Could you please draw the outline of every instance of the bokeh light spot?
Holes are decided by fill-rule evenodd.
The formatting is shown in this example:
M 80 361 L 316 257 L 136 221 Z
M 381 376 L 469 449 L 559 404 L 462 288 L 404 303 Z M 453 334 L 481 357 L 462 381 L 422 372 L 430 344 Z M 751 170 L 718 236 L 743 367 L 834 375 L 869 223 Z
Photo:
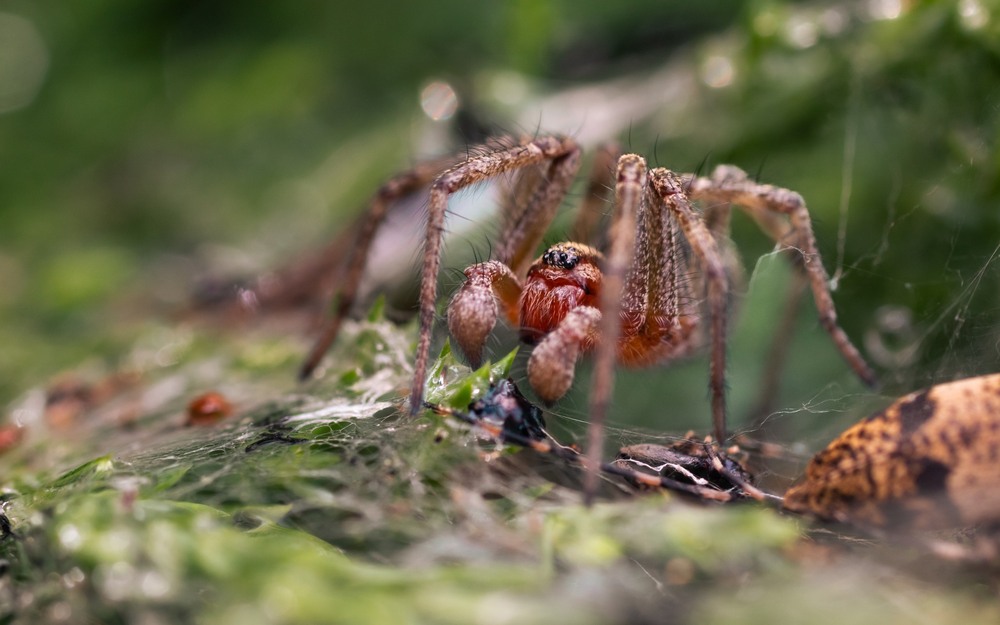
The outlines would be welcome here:
M 902 0 L 870 0 L 868 4 L 868 11 L 871 18 L 878 20 L 891 20 L 899 18 L 902 14 L 904 8 Z
M 44 41 L 33 23 L 22 17 L 8 13 L 0 13 L 0 114 L 24 108 L 32 103 L 45 79 L 49 65 L 49 53 Z
M 989 16 L 988 9 L 978 0 L 961 0 L 958 7 L 959 14 L 962 25 L 969 30 L 977 30 L 981 29 L 987 25 L 989 21 Z
M 708 86 L 714 88 L 722 88 L 728 86 L 732 83 L 734 76 L 734 67 L 729 57 L 718 55 L 709 56 L 702 64 L 701 69 L 701 77 L 703 82 Z
M 454 115 L 458 107 L 458 97 L 451 85 L 442 81 L 434 81 L 424 87 L 421 93 L 421 106 L 425 114 L 431 119 L 437 121 L 447 120 Z

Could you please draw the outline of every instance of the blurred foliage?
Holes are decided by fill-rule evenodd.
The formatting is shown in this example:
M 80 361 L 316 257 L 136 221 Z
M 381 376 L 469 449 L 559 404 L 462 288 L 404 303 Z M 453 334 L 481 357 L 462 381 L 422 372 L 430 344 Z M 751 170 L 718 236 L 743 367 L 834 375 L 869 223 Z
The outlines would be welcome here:
M 508 67 L 543 76 L 574 60 L 574 47 L 603 50 L 597 61 L 628 50 L 631 10 L 581 9 L 564 3 L 468 3 L 442 0 L 416 4 L 246 3 L 105 1 L 76 6 L 6 0 L 0 3 L 5 54 L 0 69 L 0 102 L 17 102 L 0 117 L 0 188 L 4 188 L 0 235 L 0 340 L 9 347 L 0 358 L 0 397 L 6 398 L 56 368 L 70 367 L 91 353 L 112 357 L 129 339 L 107 329 L 107 301 L 138 284 L 152 286 L 158 296 L 178 302 L 178 274 L 205 268 L 208 243 L 237 242 L 260 259 L 249 264 L 257 271 L 290 255 L 292 247 L 319 244 L 318 232 L 336 232 L 383 175 L 406 163 L 413 153 L 406 139 L 420 86 L 434 76 L 470 80 L 485 68 Z M 733 20 L 732 3 L 666 20 L 676 6 L 646 1 L 636 8 L 664 17 L 646 22 L 646 41 L 688 25 L 705 31 Z M 612 17 L 616 28 L 601 26 Z M 671 36 L 671 47 L 685 39 Z
M 485 133 L 560 129 L 596 140 L 616 139 L 660 164 L 688 172 L 731 161 L 760 179 L 802 192 L 811 211 L 843 326 L 883 374 L 884 388 L 873 395 L 851 378 L 806 304 L 793 327 L 777 327 L 789 278 L 788 264 L 744 217 L 734 217 L 733 239 L 747 264 L 749 288 L 737 295 L 729 381 L 734 425 L 749 429 L 772 335 L 791 336 L 790 357 L 765 432 L 814 446 L 889 397 L 937 381 L 996 370 L 1000 303 L 1000 155 L 1000 4 L 992 1 L 806 3 L 766 1 L 584 3 L 431 1 L 419 3 L 127 2 L 46 3 L 0 0 L 0 399 L 27 433 L 20 446 L 1 457 L 5 509 L 18 535 L 1 543 L 9 569 L 0 580 L 0 621 L 55 622 L 82 615 L 105 622 L 439 622 L 642 621 L 757 622 L 835 616 L 842 622 L 900 622 L 914 611 L 969 622 L 996 622 L 995 605 L 979 600 L 995 580 L 955 588 L 961 577 L 918 582 L 852 554 L 823 567 L 823 556 L 797 555 L 796 526 L 764 509 L 694 509 L 666 495 L 581 509 L 566 466 L 505 452 L 487 466 L 463 433 L 430 420 L 402 421 L 394 406 L 407 382 L 414 328 L 394 329 L 375 315 L 342 339 L 323 378 L 306 388 L 291 385 L 307 324 L 285 320 L 180 322 L 195 280 L 209 272 L 255 274 L 279 266 L 344 229 L 382 179 L 423 155 L 461 149 Z M 620 374 L 614 403 L 615 443 L 648 438 L 636 425 L 662 432 L 707 427 L 706 362 L 702 357 L 670 368 Z M 185 401 L 212 386 L 236 400 L 239 416 L 214 429 L 181 428 Z M 446 359 L 438 363 L 439 396 L 460 405 L 487 380 Z M 452 85 L 462 106 L 451 120 L 433 121 L 420 110 L 420 90 L 433 79 Z M 586 406 L 586 365 L 575 393 L 559 404 L 550 422 L 575 434 Z M 489 250 L 488 234 L 464 232 L 450 246 L 457 267 L 470 243 L 480 255 Z M 82 405 L 58 403 L 71 426 L 54 424 L 56 386 Z M 581 93 L 584 104 L 578 119 L 560 97 Z M 523 377 L 523 352 L 512 363 L 514 378 Z M 393 262 L 413 265 L 409 249 Z

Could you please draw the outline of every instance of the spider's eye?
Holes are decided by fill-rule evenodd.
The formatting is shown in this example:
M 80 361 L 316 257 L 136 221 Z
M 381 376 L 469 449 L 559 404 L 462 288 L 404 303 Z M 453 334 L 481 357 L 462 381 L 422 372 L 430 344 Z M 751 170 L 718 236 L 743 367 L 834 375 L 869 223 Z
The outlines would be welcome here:
M 581 260 L 575 247 L 567 247 L 557 246 L 548 249 L 543 255 L 542 259 L 545 264 L 567 270 L 572 270 Z

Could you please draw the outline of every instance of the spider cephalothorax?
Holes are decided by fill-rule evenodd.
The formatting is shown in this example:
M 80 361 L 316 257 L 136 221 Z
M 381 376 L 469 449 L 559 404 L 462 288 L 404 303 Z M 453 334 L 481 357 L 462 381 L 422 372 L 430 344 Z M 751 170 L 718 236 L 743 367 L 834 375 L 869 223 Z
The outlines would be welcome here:
M 519 302 L 519 319 L 510 320 L 519 327 L 521 340 L 532 345 L 556 328 L 571 310 L 580 306 L 597 306 L 602 277 L 599 266 L 603 261 L 603 255 L 595 249 L 579 243 L 566 242 L 552 246 L 536 261 L 529 268 Z
M 482 358 L 482 348 L 497 319 L 498 301 L 508 321 L 519 330 L 521 340 L 532 345 L 554 330 L 572 310 L 582 306 L 597 307 L 602 277 L 599 266 L 604 256 L 596 249 L 583 244 L 567 242 L 552 246 L 528 268 L 523 284 L 503 262 L 491 261 L 470 266 L 465 271 L 466 281 L 450 302 L 448 316 L 449 328 L 456 343 L 471 364 L 478 365 Z
M 302 376 L 310 375 L 353 305 L 370 241 L 393 201 L 430 184 L 420 299 L 420 332 L 409 405 L 414 413 L 421 408 L 435 315 L 445 213 L 450 195 L 471 185 L 499 178 L 512 183 L 502 207 L 500 232 L 490 260 L 466 268 L 466 280 L 448 304 L 448 325 L 453 339 L 472 364 L 480 363 L 484 345 L 501 314 L 518 329 L 523 340 L 535 345 L 528 363 L 528 381 L 542 400 L 555 401 L 572 386 L 577 357 L 586 350 L 596 351 L 591 391 L 588 465 L 596 477 L 603 437 L 602 423 L 611 396 L 614 365 L 642 366 L 669 361 L 692 352 L 709 339 L 710 387 L 715 435 L 720 442 L 726 439 L 725 377 L 728 297 L 727 256 L 722 249 L 732 207 L 742 208 L 782 247 L 796 250 L 795 266 L 809 281 L 822 325 L 855 373 L 865 382 L 874 383 L 874 375 L 838 324 L 805 202 L 796 192 L 752 181 L 739 168 L 719 165 L 711 175 L 678 174 L 663 168 L 648 170 L 644 158 L 605 147 L 594 160 L 592 182 L 571 234 L 576 241 L 596 240 L 605 204 L 599 192 L 608 173 L 614 168 L 613 211 L 604 252 L 584 243 L 568 242 L 551 246 L 532 262 L 535 252 L 579 168 L 580 148 L 571 138 L 543 136 L 518 140 L 498 139 L 463 156 L 416 168 L 388 181 L 374 197 L 342 287 L 336 313 L 302 369 Z
M 473 366 L 478 366 L 482 357 L 482 349 L 497 320 L 498 303 L 502 306 L 508 321 L 519 330 L 521 339 L 528 344 L 538 344 L 536 355 L 529 364 L 529 379 L 532 387 L 542 399 L 551 402 L 564 395 L 572 382 L 572 371 L 561 366 L 552 368 L 547 362 L 539 364 L 539 358 L 545 358 L 546 350 L 560 352 L 549 356 L 561 362 L 575 361 L 577 352 L 591 349 L 595 343 L 602 275 L 599 264 L 603 262 L 603 255 L 595 249 L 583 244 L 566 242 L 552 246 L 530 265 L 523 281 L 517 279 L 510 268 L 498 260 L 477 264 L 465 269 L 467 280 L 452 299 L 448 311 L 449 328 L 457 345 Z

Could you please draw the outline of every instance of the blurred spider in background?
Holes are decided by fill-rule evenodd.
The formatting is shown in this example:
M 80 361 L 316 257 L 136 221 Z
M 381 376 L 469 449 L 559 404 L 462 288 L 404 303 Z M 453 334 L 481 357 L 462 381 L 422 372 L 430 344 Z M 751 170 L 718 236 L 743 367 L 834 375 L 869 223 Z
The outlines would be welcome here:
M 481 363 L 484 345 L 501 313 L 533 348 L 526 372 L 533 391 L 545 402 L 557 401 L 572 385 L 577 360 L 584 351 L 596 352 L 589 406 L 587 494 L 594 492 L 603 443 L 603 423 L 612 394 L 614 365 L 641 367 L 675 360 L 701 348 L 707 333 L 710 355 L 709 383 L 715 438 L 721 443 L 727 439 L 725 389 L 729 269 L 721 242 L 726 240 L 732 206 L 743 209 L 780 245 L 798 251 L 796 264 L 809 280 L 821 324 L 861 381 L 873 385 L 876 377 L 839 325 L 803 197 L 793 191 L 752 181 L 740 168 L 722 165 L 709 176 L 678 174 L 662 167 L 648 170 L 643 157 L 604 148 L 595 160 L 590 187 L 571 234 L 576 241 L 597 240 L 604 204 L 599 192 L 613 169 L 613 211 L 605 251 L 584 242 L 557 243 L 532 260 L 579 168 L 582 151 L 573 139 L 560 136 L 540 136 L 522 139 L 498 138 L 457 157 L 419 166 L 388 181 L 374 196 L 346 269 L 333 315 L 302 368 L 301 378 L 309 377 L 337 335 L 342 322 L 354 304 L 371 240 L 395 201 L 430 185 L 420 293 L 420 328 L 409 410 L 420 411 L 435 317 L 445 215 L 451 194 L 497 177 L 508 180 L 511 188 L 501 206 L 501 224 L 491 259 L 466 268 L 466 280 L 452 298 L 447 312 L 450 335 L 473 367 Z

